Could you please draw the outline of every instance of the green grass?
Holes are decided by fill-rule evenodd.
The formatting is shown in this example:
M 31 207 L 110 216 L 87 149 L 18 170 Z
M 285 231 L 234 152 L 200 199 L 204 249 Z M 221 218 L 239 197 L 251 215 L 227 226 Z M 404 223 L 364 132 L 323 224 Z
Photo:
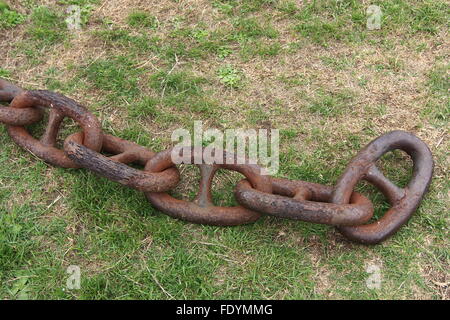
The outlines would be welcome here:
M 138 78 L 140 74 L 140 70 L 135 68 L 136 62 L 125 56 L 119 56 L 111 59 L 99 60 L 93 61 L 86 67 L 82 67 L 79 72 L 80 76 L 85 79 L 96 88 L 111 94 L 110 97 L 116 99 L 120 97 L 131 98 L 137 96 L 139 92 L 138 87 Z M 120 92 L 119 96 L 116 95 Z
M 137 143 L 157 152 L 172 146 L 171 133 L 178 128 L 192 129 L 195 120 L 202 120 L 205 128 L 280 129 L 280 169 L 277 176 L 333 185 L 357 151 L 378 135 L 397 128 L 415 132 L 430 145 L 437 166 L 430 190 L 411 220 L 386 242 L 376 246 L 357 245 L 344 239 L 333 227 L 265 216 L 253 224 L 229 228 L 195 225 L 170 218 L 154 208 L 142 194 L 81 169 L 56 169 L 16 146 L 8 136 L 5 128 L 0 126 L 0 274 L 0 299 L 425 299 L 448 299 L 448 271 L 450 263 L 448 235 L 449 178 L 448 159 L 449 88 L 445 33 L 448 28 L 448 5 L 443 1 L 380 0 L 372 2 L 383 10 L 381 30 L 366 31 L 366 3 L 361 1 L 215 0 L 208 6 L 193 3 L 179 11 L 178 3 L 169 2 L 151 10 L 130 6 L 112 12 L 109 1 L 65 0 L 43 6 L 40 1 L 27 1 L 8 8 L 0 7 L 0 28 L 3 36 L 0 75 L 31 89 L 48 89 L 62 92 L 83 104 L 99 118 L 105 132 Z M 404 152 L 394 151 L 378 161 L 385 175 L 401 187 L 411 178 L 412 164 Z M 241 175 L 219 170 L 214 181 L 213 200 L 219 206 L 237 205 L 232 192 Z M 194 199 L 198 186 L 198 168 L 181 166 L 182 180 L 172 194 L 179 199 Z M 362 182 L 355 188 L 373 201 L 376 220 L 390 207 L 383 195 L 376 188 Z M 67 5 L 79 5 L 83 10 L 83 27 L 78 35 L 67 30 L 64 22 Z M 380 265 L 382 280 L 381 290 L 366 287 L 368 264 Z M 66 268 L 72 264 L 81 268 L 81 290 L 68 290 Z M 59 140 L 80 128 L 72 121 L 65 121 Z M 44 122 L 29 127 L 35 138 L 44 133 Z
M 11 9 L 7 4 L 2 1 L 0 3 L 0 30 L 12 28 L 24 22 L 25 20 L 25 16 Z
M 161 72 L 153 74 L 150 79 L 150 86 L 158 91 L 163 92 L 169 94 L 177 94 L 184 93 L 192 95 L 193 94 L 198 94 L 201 90 L 200 85 L 206 81 L 203 78 L 194 76 L 185 72 L 167 72 L 161 71 Z
M 323 116 L 336 116 L 345 113 L 351 112 L 352 108 L 351 103 L 354 99 L 354 95 L 351 91 L 347 90 L 343 90 L 338 92 L 322 92 L 318 93 L 314 99 L 310 104 L 308 108 L 310 112 L 319 114 Z
M 428 89 L 431 93 L 430 98 L 427 102 L 425 107 L 422 112 L 423 115 L 439 126 L 447 127 L 450 117 L 450 102 L 448 93 L 450 88 L 449 83 L 449 69 L 448 65 L 438 65 L 428 73 L 428 78 L 427 85 Z
M 291 4 L 285 4 L 283 8 L 299 22 L 294 28 L 301 36 L 309 39 L 315 43 L 325 46 L 334 41 L 361 42 L 368 38 L 373 40 L 373 35 L 365 29 L 366 18 L 365 13 L 365 8 L 361 2 L 352 0 L 344 1 L 332 1 L 318 0 L 309 2 L 301 9 L 297 9 Z M 409 34 L 436 34 L 440 27 L 447 25 L 446 17 L 449 11 L 448 6 L 443 1 L 415 1 L 412 6 L 410 1 L 396 0 L 397 1 L 389 0 L 385 1 L 375 1 L 370 4 L 380 6 L 382 12 L 381 27 L 380 33 L 385 35 L 402 33 Z
M 64 21 L 61 14 L 56 11 L 44 6 L 40 6 L 35 9 L 31 15 L 31 25 L 27 29 L 27 33 L 31 39 L 43 46 L 49 46 L 62 41 L 65 37 L 65 28 Z
M 48 54 L 53 46 L 63 43 L 68 40 L 69 34 L 64 21 L 64 14 L 56 9 L 45 6 L 33 6 L 31 9 L 31 14 L 27 17 L 27 21 L 25 29 L 25 34 L 20 41 L 15 42 L 15 48 L 14 53 L 20 55 L 25 55 L 27 58 L 27 63 L 31 65 L 37 65 L 43 62 L 43 55 Z
M 269 24 L 263 25 L 254 18 L 239 18 L 234 21 L 235 37 L 239 40 L 244 40 L 258 38 L 263 37 L 272 38 L 272 39 L 277 37 L 278 33 L 274 27 Z
M 12 73 L 8 70 L 7 70 L 0 68 L 0 76 L 3 77 L 9 77 L 11 74 Z
M 156 29 L 158 25 L 156 17 L 153 16 L 146 12 L 142 11 L 138 11 L 131 13 L 128 17 L 127 21 L 130 26 L 134 27 Z
M 265 57 L 269 58 L 270 57 L 277 56 L 282 49 L 280 43 L 266 44 L 259 41 L 252 41 L 247 43 L 243 44 L 241 53 L 244 61 L 246 61 L 255 56 Z

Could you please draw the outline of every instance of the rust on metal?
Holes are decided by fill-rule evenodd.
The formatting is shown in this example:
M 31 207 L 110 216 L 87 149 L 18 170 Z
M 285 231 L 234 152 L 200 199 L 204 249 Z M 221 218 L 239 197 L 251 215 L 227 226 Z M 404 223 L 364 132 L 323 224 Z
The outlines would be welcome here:
M 333 187 L 298 180 L 296 181 L 279 178 L 270 178 L 274 194 L 269 194 L 255 189 L 245 180 L 240 181 L 236 186 L 235 195 L 238 202 L 247 208 L 274 216 L 291 219 L 324 224 L 335 225 L 358 225 L 366 222 L 373 216 L 373 209 L 371 201 L 355 191 L 351 196 L 348 203 L 340 205 L 329 203 L 333 192 Z
M 15 96 L 16 96 L 23 91 L 23 89 L 5 80 L 1 79 L 0 80 L 0 101 L 3 102 L 9 102 L 13 100 Z
M 407 222 L 419 205 L 429 186 L 432 176 L 434 164 L 431 152 L 424 142 L 412 134 L 402 131 L 392 131 L 377 138 L 370 143 L 355 156 L 337 182 L 331 201 L 336 204 L 340 205 L 348 202 L 355 186 L 362 179 L 367 181 L 377 187 L 386 197 L 391 204 L 391 208 L 385 213 L 383 217 L 374 223 L 364 225 L 347 227 L 338 227 L 339 231 L 346 237 L 354 241 L 370 244 L 376 244 L 393 235 L 401 226 Z M 374 163 L 384 154 L 395 149 L 404 150 L 413 159 L 413 172 L 411 180 L 405 188 L 399 188 L 382 174 Z
M 272 192 L 269 177 L 260 175 L 261 169 L 259 166 L 252 164 L 223 164 L 198 164 L 200 170 L 201 178 L 199 186 L 199 191 L 196 197 L 192 202 L 176 199 L 166 193 L 146 193 L 147 198 L 152 204 L 156 208 L 172 217 L 195 223 L 220 226 L 234 226 L 253 222 L 259 219 L 261 214 L 245 208 L 241 206 L 227 207 L 215 206 L 212 201 L 211 188 L 212 181 L 216 171 L 220 168 L 237 171 L 244 175 L 257 190 L 261 190 L 268 193 Z M 172 148 L 159 153 L 147 163 L 145 170 L 152 172 L 159 172 L 168 168 L 174 165 L 171 158 Z M 189 164 L 194 163 L 195 152 L 203 152 L 203 148 L 191 148 L 191 157 Z M 224 152 L 224 161 L 228 154 Z M 180 149 L 181 153 L 188 149 Z
M 131 163 L 137 163 L 143 166 L 155 155 L 155 153 L 135 143 L 107 134 L 103 134 L 103 142 L 102 151 L 114 155 L 110 157 L 106 157 L 99 153 L 88 148 L 81 143 L 83 140 L 83 132 L 78 132 L 67 137 L 64 144 L 64 149 L 71 160 L 81 167 L 88 169 L 108 179 L 138 190 L 146 192 L 160 192 L 167 191 L 176 186 L 180 179 L 178 170 L 174 167 L 168 168 L 161 172 L 153 173 L 136 169 L 127 165 Z
M 39 121 L 43 118 L 43 114 L 40 109 L 35 108 L 31 108 L 19 109 L 8 107 L 0 107 L 0 122 L 4 124 L 16 126 L 21 126 L 30 125 L 35 123 Z
M 43 116 L 42 111 L 38 109 L 33 107 L 20 109 L 8 107 L 0 107 L 0 122 L 6 124 L 18 126 L 29 125 L 37 122 L 41 120 Z M 9 103 L 19 94 L 24 91 L 22 89 L 4 80 L 0 79 L 0 102 L 5 102 Z
M 9 107 L 20 109 L 41 106 L 50 108 L 49 121 L 44 134 L 40 140 L 34 139 L 23 126 L 7 126 L 9 135 L 21 147 L 31 152 L 38 157 L 54 165 L 66 168 L 77 168 L 78 166 L 61 150 L 55 147 L 58 133 L 63 119 L 68 116 L 80 124 L 84 132 L 83 144 L 87 147 L 95 151 L 101 150 L 103 136 L 101 130 L 101 126 L 96 117 L 85 108 L 74 101 L 60 94 L 43 90 L 37 90 L 33 91 L 24 91 L 14 97 Z
M 0 122 L 6 124 L 10 135 L 17 144 L 53 165 L 69 168 L 83 167 L 111 180 L 144 192 L 153 206 L 172 217 L 195 223 L 222 226 L 232 226 L 254 222 L 264 214 L 296 220 L 333 225 L 349 240 L 366 244 L 379 243 L 395 233 L 408 220 L 419 205 L 430 184 L 434 165 L 431 152 L 424 142 L 412 134 L 404 131 L 394 131 L 381 136 L 370 143 L 354 157 L 334 187 L 302 181 L 270 177 L 262 174 L 262 169 L 248 159 L 238 159 L 236 154 L 223 152 L 221 160 L 218 149 L 210 149 L 212 158 L 217 160 L 212 164 L 206 164 L 203 156 L 206 149 L 199 147 L 185 147 L 178 150 L 169 149 L 156 154 L 132 142 L 102 133 L 100 122 L 88 110 L 71 99 L 57 93 L 46 91 L 26 91 L 0 78 L 0 101 L 10 105 L 0 108 Z M 400 188 L 385 177 L 376 166 L 377 161 L 383 154 L 395 149 L 404 150 L 413 160 L 413 177 L 405 188 Z M 189 154 L 181 163 L 199 165 L 201 175 L 198 194 L 192 202 L 176 199 L 167 193 L 177 185 L 180 179 L 180 173 L 173 161 L 173 154 L 180 156 Z M 214 174 L 220 169 L 237 171 L 247 177 L 237 184 L 234 194 L 239 206 L 229 207 L 214 206 L 211 190 Z M 377 187 L 387 198 L 391 207 L 377 222 L 369 223 L 374 211 L 372 201 L 353 190 L 360 180 L 365 180 Z M 71 135 L 64 140 L 64 151 L 55 147 L 61 123 L 65 117 L 70 117 L 80 124 L 83 131 Z M 41 120 L 43 108 L 50 108 L 48 123 L 44 135 L 38 140 L 32 137 L 24 126 Z M 140 164 L 145 170 L 134 169 L 129 164 Z M 110 155 L 105 157 L 100 151 Z

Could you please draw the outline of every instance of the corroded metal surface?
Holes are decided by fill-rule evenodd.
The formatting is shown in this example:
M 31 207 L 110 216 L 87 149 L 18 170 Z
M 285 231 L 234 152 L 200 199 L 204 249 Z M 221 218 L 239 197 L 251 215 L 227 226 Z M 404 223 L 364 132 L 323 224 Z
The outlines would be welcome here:
M 161 172 L 153 173 L 136 169 L 127 165 L 131 163 L 136 163 L 144 165 L 153 157 L 155 153 L 141 146 L 129 141 L 111 135 L 103 134 L 103 140 L 102 151 L 114 155 L 110 157 L 107 157 L 82 145 L 83 132 L 79 132 L 70 136 L 65 140 L 64 149 L 71 160 L 81 167 L 88 169 L 108 179 L 138 190 L 148 192 L 158 192 L 167 191 L 176 186 L 180 179 L 179 172 L 176 167 L 171 167 Z
M 157 208 L 172 217 L 191 222 L 211 225 L 224 226 L 232 226 L 254 222 L 260 218 L 261 214 L 245 208 L 241 206 L 227 207 L 215 206 L 212 201 L 211 186 L 214 175 L 219 168 L 222 168 L 239 172 L 246 176 L 256 189 L 271 193 L 271 184 L 268 176 L 260 175 L 260 166 L 249 164 L 199 164 L 201 179 L 199 185 L 199 191 L 195 199 L 191 202 L 177 199 L 166 193 L 146 193 L 148 200 Z M 158 154 L 147 163 L 145 170 L 152 172 L 159 172 L 174 165 L 171 158 L 172 148 Z M 202 148 L 191 148 L 191 157 L 189 164 L 194 163 L 195 152 L 204 152 Z M 227 155 L 224 151 L 224 163 Z M 183 152 L 182 148 L 179 152 Z
M 0 79 L 0 102 L 9 102 L 13 100 L 15 96 L 16 96 L 24 90 L 21 88 L 11 83 L 4 80 Z
M 354 159 L 349 163 L 346 169 L 336 184 L 331 201 L 338 205 L 347 203 L 357 182 L 362 179 L 368 181 L 380 190 L 390 202 L 391 208 L 385 213 L 383 217 L 374 223 L 358 226 L 338 228 L 341 233 L 351 240 L 368 244 L 373 244 L 381 242 L 393 234 L 403 225 L 407 222 L 419 205 L 429 186 L 432 176 L 434 164 L 431 152 L 425 143 L 412 134 L 402 131 L 392 131 L 374 140 L 358 153 Z M 395 149 L 404 150 L 413 159 L 413 172 L 411 180 L 405 188 L 399 188 L 383 175 L 374 163 L 384 154 Z
M 87 147 L 95 151 L 101 150 L 103 136 L 101 130 L 101 126 L 96 117 L 85 108 L 71 99 L 57 93 L 41 90 L 34 91 L 24 91 L 15 96 L 9 107 L 20 109 L 40 106 L 50 108 L 48 124 L 44 134 L 39 141 L 31 136 L 24 126 L 7 126 L 9 135 L 18 145 L 49 163 L 66 168 L 74 168 L 78 167 L 63 151 L 55 147 L 61 123 L 65 117 L 70 117 L 81 125 L 84 132 L 83 144 Z
M 53 165 L 69 168 L 83 167 L 113 181 L 144 192 L 153 206 L 172 217 L 195 223 L 222 226 L 232 226 L 254 222 L 264 214 L 284 218 L 331 225 L 335 226 L 347 239 L 366 244 L 379 243 L 392 235 L 407 222 L 420 203 L 430 184 L 434 165 L 431 153 L 425 143 L 411 133 L 400 131 L 394 131 L 381 136 L 370 143 L 351 161 L 334 187 L 304 181 L 276 178 L 263 175 L 260 167 L 245 159 L 239 163 L 237 155 L 212 149 L 216 162 L 208 164 L 203 161 L 204 148 L 185 147 L 177 150 L 169 149 L 156 154 L 148 149 L 129 141 L 103 133 L 98 119 L 85 108 L 74 101 L 60 94 L 47 91 L 26 91 L 0 78 L 0 101 L 6 106 L 0 106 L 0 122 L 6 124 L 10 135 L 17 144 Z M 405 188 L 400 188 L 387 179 L 376 167 L 376 162 L 383 154 L 395 149 L 401 149 L 411 156 L 414 166 L 411 180 Z M 178 185 L 180 173 L 173 160 L 184 153 L 189 154 L 181 163 L 188 164 L 198 163 L 200 170 L 199 192 L 193 201 L 178 200 L 167 193 Z M 218 169 L 225 169 L 239 172 L 246 178 L 237 184 L 234 195 L 240 206 L 224 207 L 214 205 L 211 191 L 213 178 Z M 365 180 L 377 187 L 388 199 L 391 207 L 377 222 L 370 223 L 374 210 L 372 201 L 353 190 L 360 180 Z M 64 117 L 69 117 L 79 123 L 83 131 L 71 135 L 64 140 L 64 150 L 56 149 L 57 137 Z M 32 137 L 24 126 L 38 122 L 46 108 L 50 110 L 48 123 L 43 136 L 38 140 Z M 144 170 L 134 169 L 130 164 L 140 164 Z M 105 157 L 101 152 L 111 155 Z
M 340 205 L 330 203 L 333 192 L 333 187 L 302 181 L 294 181 L 286 179 L 276 178 L 271 178 L 272 185 L 274 194 L 269 194 L 256 190 L 245 180 L 240 181 L 236 187 L 235 195 L 238 202 L 250 209 L 279 217 L 317 223 L 335 225 L 358 225 L 366 222 L 373 216 L 373 208 L 370 200 L 358 193 L 354 192 L 351 196 L 348 203 Z
M 41 110 L 32 107 L 19 109 L 10 107 L 4 107 L 0 106 L 0 122 L 6 124 L 18 126 L 29 125 L 37 122 L 42 119 L 42 114 Z M 1 79 L 0 80 L 0 102 L 11 102 L 15 97 L 23 91 L 22 89 Z

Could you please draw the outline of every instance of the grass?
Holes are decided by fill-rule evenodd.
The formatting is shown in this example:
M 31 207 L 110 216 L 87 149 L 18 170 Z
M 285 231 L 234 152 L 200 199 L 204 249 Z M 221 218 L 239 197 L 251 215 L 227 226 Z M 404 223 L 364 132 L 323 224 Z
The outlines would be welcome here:
M 309 111 L 315 113 L 319 114 L 323 116 L 335 116 L 340 115 L 346 112 L 348 113 L 351 112 L 352 108 L 353 93 L 347 90 L 343 90 L 338 92 L 332 92 L 316 93 L 315 96 L 316 96 L 309 106 Z
M 448 209 L 449 205 L 448 134 L 449 109 L 448 90 L 448 7 L 445 1 L 412 1 L 400 0 L 360 1 L 222 0 L 179 3 L 160 1 L 158 5 L 121 1 L 63 0 L 52 4 L 42 1 L 9 2 L 7 9 L 0 0 L 1 40 L 0 75 L 26 88 L 57 90 L 79 101 L 100 118 L 104 131 L 160 152 L 173 145 L 170 132 L 179 128 L 192 129 L 194 121 L 202 120 L 205 128 L 280 129 L 280 176 L 333 185 L 357 151 L 378 135 L 397 128 L 413 132 L 430 146 L 437 166 L 430 190 L 412 219 L 393 237 L 377 247 L 350 243 L 329 226 L 265 217 L 250 225 L 228 228 L 195 225 L 172 219 L 150 206 L 144 195 L 83 170 L 68 170 L 51 167 L 15 145 L 1 126 L 0 131 L 0 235 L 0 299 L 270 299 L 449 299 Z M 395 151 L 384 156 L 378 165 L 397 185 L 406 185 L 413 167 L 405 153 Z M 217 205 L 236 205 L 232 190 L 241 176 L 220 170 L 215 179 L 213 197 Z M 183 165 L 182 180 L 173 193 L 177 198 L 192 199 L 197 191 L 198 169 Z M 361 182 L 356 188 L 372 200 L 377 218 L 390 206 L 381 194 L 371 186 Z M 64 22 L 68 5 L 78 5 L 82 10 L 82 29 L 77 34 L 66 29 Z M 366 7 L 378 4 L 383 12 L 381 30 L 366 31 Z M 368 265 L 379 265 L 383 282 L 379 290 L 366 287 Z M 81 290 L 69 290 L 66 286 L 70 264 L 81 268 Z M 79 129 L 72 121 L 66 121 L 60 138 Z M 36 137 L 44 133 L 44 124 L 29 127 Z
M 31 15 L 30 19 L 32 24 L 30 26 L 27 31 L 27 33 L 31 39 L 40 45 L 45 46 L 50 46 L 62 41 L 65 37 L 65 26 L 64 22 L 60 13 L 45 6 L 41 6 L 34 9 Z
M 141 72 L 133 67 L 136 63 L 127 56 L 118 56 L 110 59 L 92 61 L 86 66 L 80 67 L 80 77 L 84 78 L 91 85 L 98 89 L 111 94 L 111 99 L 116 99 L 121 97 L 130 98 L 136 97 L 138 94 L 138 79 Z M 119 97 L 115 94 L 120 93 Z
M 130 26 L 138 28 L 145 28 L 156 29 L 158 25 L 156 17 L 153 16 L 144 11 L 136 11 L 129 14 L 127 21 Z
M 9 6 L 5 3 L 4 2 L 0 2 L 0 30 L 12 28 L 24 22 L 24 16 L 16 11 L 12 10 L 10 10 Z

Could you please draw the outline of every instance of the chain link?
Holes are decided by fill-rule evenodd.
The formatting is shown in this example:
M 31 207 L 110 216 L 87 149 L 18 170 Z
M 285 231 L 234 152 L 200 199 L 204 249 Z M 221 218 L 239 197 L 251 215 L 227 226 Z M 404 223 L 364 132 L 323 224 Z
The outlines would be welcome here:
M 247 161 L 242 164 L 216 164 L 199 164 L 201 176 L 198 195 L 192 202 L 176 199 L 168 194 L 180 181 L 180 173 L 171 158 L 173 149 L 155 153 L 133 142 L 103 133 L 98 119 L 84 107 L 69 98 L 57 93 L 43 90 L 26 91 L 0 78 L 0 101 L 10 105 L 0 108 L 0 122 L 5 124 L 11 137 L 17 144 L 50 164 L 66 168 L 85 168 L 99 175 L 128 187 L 143 191 L 152 205 L 169 216 L 194 223 L 223 226 L 232 226 L 254 222 L 264 214 L 284 218 L 336 226 L 345 237 L 353 241 L 368 244 L 379 243 L 392 235 L 407 222 L 419 205 L 431 182 L 434 164 L 431 152 L 425 143 L 412 134 L 404 131 L 393 131 L 379 137 L 370 143 L 354 157 L 334 187 L 304 181 L 283 179 L 262 175 L 260 167 Z M 414 164 L 412 178 L 405 188 L 400 188 L 386 178 L 376 166 L 376 162 L 383 154 L 396 149 L 404 150 L 412 159 Z M 213 204 L 211 190 L 213 177 L 219 168 L 236 171 L 247 177 L 236 184 L 235 197 L 239 205 L 234 207 L 220 207 Z M 374 223 L 368 223 L 373 216 L 374 209 L 371 200 L 353 190 L 359 180 L 366 180 L 380 190 L 387 198 L 391 206 L 384 216 Z M 56 148 L 57 138 L 63 118 L 68 117 L 76 121 L 84 130 L 66 137 L 63 150 Z M 43 136 L 38 140 L 32 137 L 24 126 L 39 122 L 45 108 L 49 108 L 49 119 Z M 178 152 L 188 152 L 194 160 L 196 153 L 203 153 L 204 148 L 186 147 Z M 224 158 L 237 160 L 236 155 L 224 152 Z M 144 166 L 142 171 L 128 165 L 134 163 Z M 108 157 L 101 153 L 113 155 Z

